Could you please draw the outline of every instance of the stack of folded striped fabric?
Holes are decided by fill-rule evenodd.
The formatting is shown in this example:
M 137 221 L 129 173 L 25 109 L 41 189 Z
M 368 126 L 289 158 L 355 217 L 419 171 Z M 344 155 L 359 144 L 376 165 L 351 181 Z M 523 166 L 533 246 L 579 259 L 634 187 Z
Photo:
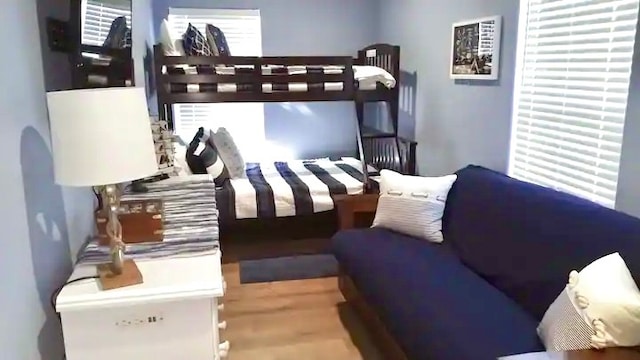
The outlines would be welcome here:
M 126 191 L 120 200 L 140 200 L 163 199 L 163 218 L 164 238 L 162 242 L 154 242 L 127 244 L 125 253 L 126 257 L 136 260 L 204 255 L 214 253 L 219 250 L 219 238 L 218 215 L 215 197 L 215 185 L 212 178 L 208 175 L 196 175 L 185 177 L 174 177 L 147 185 L 149 191 L 145 193 L 132 193 Z M 78 256 L 78 264 L 93 265 L 110 261 L 109 247 L 99 245 L 97 239 L 93 239 L 84 248 Z

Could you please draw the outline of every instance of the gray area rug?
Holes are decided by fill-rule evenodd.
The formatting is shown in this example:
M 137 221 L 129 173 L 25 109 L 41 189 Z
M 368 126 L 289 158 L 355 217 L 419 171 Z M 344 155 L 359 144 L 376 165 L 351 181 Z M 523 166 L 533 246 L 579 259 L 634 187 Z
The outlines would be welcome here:
M 240 284 L 279 281 L 319 278 L 337 276 L 338 272 L 338 264 L 334 256 L 330 254 L 315 254 L 311 255 L 304 255 L 251 260 L 240 261 Z

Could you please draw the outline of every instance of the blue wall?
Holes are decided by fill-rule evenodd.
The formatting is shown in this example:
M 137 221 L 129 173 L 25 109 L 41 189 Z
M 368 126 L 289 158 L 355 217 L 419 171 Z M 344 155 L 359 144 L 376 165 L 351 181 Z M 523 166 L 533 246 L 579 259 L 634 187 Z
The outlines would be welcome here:
M 482 165 L 501 171 L 507 170 L 510 133 L 513 83 L 517 37 L 519 0 L 455 0 L 451 1 L 435 0 L 379 0 L 382 27 L 379 40 L 401 45 L 401 70 L 417 75 L 417 92 L 415 101 L 416 137 L 418 144 L 418 165 L 420 173 L 431 175 L 449 173 L 470 163 Z M 451 43 L 451 23 L 491 15 L 502 15 L 503 21 L 500 67 L 500 80 L 493 82 L 455 82 L 448 77 Z
M 45 16 L 52 15 L 65 19 L 69 1 L 47 0 L 4 0 L 0 13 L 0 36 L 22 44 L 5 53 L 0 60 L 0 80 L 11 89 L 0 94 L 0 121 L 3 126 L 0 136 L 0 152 L 7 155 L 0 166 L 3 175 L 0 179 L 2 198 L 0 205 L 0 228 L 4 230 L 0 255 L 0 271 L 3 275 L 0 297 L 0 358 L 5 359 L 62 359 L 64 346 L 59 321 L 49 304 L 49 298 L 53 290 L 65 281 L 72 268 L 73 255 L 93 227 L 93 196 L 90 190 L 62 188 L 54 184 L 52 158 L 49 145 L 49 130 L 44 90 L 65 88 L 70 82 L 66 56 L 52 53 L 46 48 L 37 45 L 42 36 Z
M 378 17 L 378 8 L 375 0 L 241 0 L 153 0 L 154 21 L 157 27 L 167 14 L 169 7 L 200 8 L 260 9 L 262 21 L 263 55 L 267 56 L 290 55 L 334 55 L 357 56 L 357 50 L 377 41 L 376 24 Z M 267 138 L 289 148 L 300 157 L 354 154 L 356 149 L 354 106 L 352 102 L 333 102 L 329 103 L 317 103 L 265 104 L 265 128 Z

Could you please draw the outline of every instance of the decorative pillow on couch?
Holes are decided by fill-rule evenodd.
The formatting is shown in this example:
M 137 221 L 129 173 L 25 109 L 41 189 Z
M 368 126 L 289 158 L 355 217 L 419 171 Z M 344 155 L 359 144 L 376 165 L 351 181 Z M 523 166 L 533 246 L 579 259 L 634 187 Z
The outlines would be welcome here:
M 209 132 L 200 127 L 193 139 L 187 148 L 186 157 L 186 161 L 192 174 L 208 174 L 212 176 L 217 186 L 230 177 L 226 167 L 213 143 L 209 139 Z
M 213 53 L 209 44 L 206 38 L 196 27 L 189 23 L 188 27 L 186 31 L 183 36 L 183 44 L 186 55 L 195 56 L 212 56 Z
M 546 312 L 538 328 L 538 332 L 547 350 L 554 351 L 574 350 L 623 346 L 623 347 L 640 345 L 640 292 L 626 264 L 618 252 L 597 259 L 579 272 L 571 271 L 568 284 Z
M 412 236 L 426 239 L 433 242 L 440 242 L 444 240 L 442 233 L 442 219 L 448 194 L 458 175 L 450 175 L 439 177 L 425 177 L 404 175 L 387 169 L 380 171 L 380 196 L 372 227 L 382 227 Z

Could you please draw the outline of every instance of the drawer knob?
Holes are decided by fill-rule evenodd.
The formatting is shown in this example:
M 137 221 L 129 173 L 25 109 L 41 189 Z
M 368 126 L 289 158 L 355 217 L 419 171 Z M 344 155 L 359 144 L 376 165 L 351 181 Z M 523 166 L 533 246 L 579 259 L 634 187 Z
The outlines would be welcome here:
M 220 357 L 223 358 L 227 357 L 230 349 L 230 345 L 229 341 L 224 341 L 223 343 L 219 344 L 218 348 Z
M 225 308 L 225 305 L 223 304 L 219 304 L 217 307 L 218 312 L 223 312 Z
M 227 286 L 227 282 L 223 279 L 222 283 L 223 289 L 223 290 L 226 294 Z
M 221 330 L 225 330 L 227 327 L 227 321 L 225 321 L 227 320 L 223 321 L 219 323 L 218 324 L 218 328 Z

